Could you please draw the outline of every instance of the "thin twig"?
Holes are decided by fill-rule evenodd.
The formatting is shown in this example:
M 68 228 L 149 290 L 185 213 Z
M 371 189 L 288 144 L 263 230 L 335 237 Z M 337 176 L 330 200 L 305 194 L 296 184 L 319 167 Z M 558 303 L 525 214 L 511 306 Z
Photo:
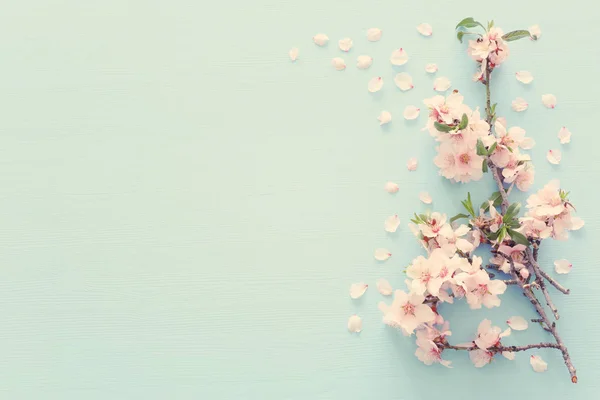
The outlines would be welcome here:
M 511 352 L 517 352 L 524 351 L 532 349 L 547 348 L 551 348 L 560 349 L 559 345 L 555 343 L 544 342 L 544 343 L 531 344 L 523 346 L 494 346 L 487 349 L 488 351 L 495 352 L 502 352 L 506 351 Z M 479 348 L 475 345 L 467 347 L 457 346 L 451 345 L 447 343 L 441 343 L 437 345 L 444 349 L 473 351 Z
M 558 311 L 551 298 L 547 290 L 544 279 L 541 274 L 540 268 L 534 258 L 531 248 L 527 247 L 525 251 L 526 251 L 526 255 L 536 275 L 536 282 L 538 282 L 540 288 L 545 298 L 546 303 L 551 310 L 553 314 L 555 319 L 558 320 L 559 316 Z

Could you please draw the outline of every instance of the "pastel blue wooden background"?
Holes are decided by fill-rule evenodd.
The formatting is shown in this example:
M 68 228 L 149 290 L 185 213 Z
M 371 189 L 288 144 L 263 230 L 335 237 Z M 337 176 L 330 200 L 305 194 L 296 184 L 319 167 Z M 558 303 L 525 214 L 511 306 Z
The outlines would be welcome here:
M 600 34 L 594 1 L 573 0 L 552 8 L 547 1 L 508 0 L 492 3 L 453 0 L 435 1 L 252 1 L 24 0 L 5 3 L 0 18 L 0 223 L 0 397 L 4 399 L 480 399 L 588 399 L 597 397 L 600 317 L 597 293 L 600 275 L 596 253 L 599 220 L 595 206 L 598 194 L 598 49 L 594 41 Z M 493 19 L 508 31 L 539 23 L 544 33 L 539 43 L 522 40 L 511 45 L 511 58 L 495 75 L 492 95 L 511 124 L 523 126 L 538 143 L 532 152 L 537 168 L 535 190 L 552 178 L 560 178 L 587 225 L 569 242 L 543 244 L 542 263 L 550 269 L 553 259 L 565 257 L 574 264 L 573 273 L 559 279 L 572 289 L 572 296 L 554 295 L 562 314 L 559 325 L 579 372 L 580 383 L 572 386 L 558 352 L 539 352 L 550 364 L 546 374 L 534 374 L 524 353 L 513 362 L 500 360 L 483 369 L 474 369 L 465 355 L 450 355 L 456 368 L 425 367 L 414 356 L 414 342 L 381 325 L 375 279 L 386 276 L 397 288 L 403 281 L 402 267 L 421 252 L 405 226 L 411 212 L 427 209 L 418 200 L 418 191 L 428 190 L 434 198 L 434 209 L 454 214 L 467 190 L 479 201 L 493 188 L 489 181 L 460 186 L 442 181 L 432 164 L 435 143 L 421 129 L 426 115 L 409 124 L 401 118 L 403 108 L 432 95 L 432 78 L 423 72 L 424 63 L 435 62 L 472 105 L 482 104 L 483 88 L 470 81 L 474 66 L 454 37 L 453 26 L 469 14 L 482 20 Z M 452 322 L 454 341 L 467 341 L 485 316 L 501 327 L 510 315 L 534 316 L 523 298 L 509 289 L 499 309 L 471 312 L 462 304 L 443 310 Z M 404 46 L 411 58 L 405 69 L 415 78 L 415 90 L 401 94 L 393 85 L 389 53 Z M 556 133 L 564 124 L 574 133 L 560 166 L 552 166 L 543 158 L 547 149 L 559 147 Z M 335 72 L 329 59 L 341 55 L 335 43 L 347 35 L 355 40 L 345 72 Z M 522 344 L 547 337 L 534 326 L 509 338 L 507 343 Z M 347 295 L 349 284 L 363 280 L 373 285 L 360 301 L 352 302 Z M 402 228 L 392 237 L 383 232 L 383 219 L 394 212 L 402 217 Z M 347 317 L 355 312 L 364 318 L 364 331 L 356 337 L 346 333 Z M 387 85 L 375 99 L 365 91 L 368 78 L 382 74 Z M 371 257 L 378 246 L 388 246 L 395 255 L 380 266 Z M 509 102 L 519 95 L 532 104 L 524 114 L 512 113 Z M 358 71 L 353 64 L 360 53 L 376 59 L 370 71 Z M 531 70 L 536 80 L 526 88 L 512 77 L 520 69 Z M 381 27 L 385 33 L 379 43 L 367 43 L 364 32 L 369 27 Z M 394 120 L 388 129 L 380 129 L 376 117 L 383 108 L 392 112 Z M 559 103 L 554 111 L 541 107 L 542 93 L 556 93 Z M 316 48 L 310 38 L 319 31 L 333 39 L 328 48 Z M 431 22 L 435 34 L 427 40 L 416 33 L 416 24 Z M 387 179 L 400 182 L 401 192 L 391 197 L 381 189 Z M 420 158 L 419 170 L 409 174 L 404 165 L 411 155 Z M 300 60 L 292 65 L 286 55 L 291 46 L 300 47 Z

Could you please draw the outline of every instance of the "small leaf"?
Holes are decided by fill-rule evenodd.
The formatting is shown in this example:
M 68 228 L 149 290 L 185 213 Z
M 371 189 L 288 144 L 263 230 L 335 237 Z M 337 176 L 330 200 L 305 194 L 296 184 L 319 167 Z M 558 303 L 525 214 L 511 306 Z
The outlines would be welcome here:
M 502 201 L 502 197 L 499 191 L 495 192 L 490 196 L 489 201 L 492 201 L 494 206 L 496 206 L 496 207 L 500 205 Z M 489 202 L 487 201 L 483 203 L 482 204 L 480 208 L 482 208 L 486 212 L 489 208 Z
M 487 154 L 487 151 L 480 138 L 478 138 L 477 141 L 476 147 L 477 151 L 477 155 L 484 156 L 488 155 Z
M 457 38 L 462 44 L 463 37 L 465 34 L 466 33 L 462 31 L 458 31 L 460 32 L 457 32 Z
M 486 29 L 485 28 L 480 22 L 476 21 L 471 17 L 467 17 L 458 23 L 455 29 L 462 28 L 462 27 L 467 28 L 473 28 L 479 26 L 481 26 L 485 31 Z
M 506 235 L 506 228 L 505 226 L 501 226 L 503 227 L 498 231 L 498 235 L 497 239 L 498 243 L 501 243 Z
M 488 22 L 488 30 L 491 29 L 494 25 L 494 21 L 492 20 Z
M 440 123 L 436 121 L 435 123 L 434 121 L 434 125 L 437 130 L 441 132 L 449 132 L 454 130 L 455 128 L 456 127 L 452 127 L 445 124 Z
M 459 123 L 458 129 L 461 130 L 465 129 L 468 125 L 468 118 L 466 114 L 463 114 L 461 120 L 460 125 Z
M 512 240 L 516 242 L 514 243 L 521 244 L 529 247 L 530 243 L 527 238 L 527 237 L 520 233 L 509 228 L 508 232 L 512 239 Z
M 482 161 L 482 171 L 483 173 L 487 173 L 488 172 L 488 168 L 487 161 L 488 160 L 484 159 Z
M 450 219 L 450 221 L 451 223 L 459 219 L 464 218 L 469 218 L 469 215 L 463 214 L 464 213 L 459 213 Z
M 496 108 L 497 104 L 498 103 L 494 103 L 491 107 L 491 109 L 490 110 L 492 115 L 496 114 L 495 113 Z
M 497 142 L 494 142 L 490 148 L 488 150 L 488 155 L 491 155 L 493 153 L 497 146 Z
M 531 37 L 530 32 L 527 30 L 517 30 L 509 32 L 502 36 L 502 39 L 508 42 L 518 40 L 527 37 Z
M 511 204 L 508 208 L 503 218 L 503 222 L 508 222 L 512 220 L 519 212 L 521 207 L 520 203 L 516 202 L 516 203 Z

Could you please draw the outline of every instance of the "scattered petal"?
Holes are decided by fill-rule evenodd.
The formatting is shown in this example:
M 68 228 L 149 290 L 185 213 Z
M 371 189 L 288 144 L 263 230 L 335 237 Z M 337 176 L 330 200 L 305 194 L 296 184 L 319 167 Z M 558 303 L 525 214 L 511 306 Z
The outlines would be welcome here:
M 379 41 L 382 35 L 382 30 L 378 28 L 369 28 L 367 32 L 367 39 L 372 42 Z
M 437 72 L 438 68 L 436 64 L 434 63 L 430 63 L 425 66 L 425 71 L 432 74 L 436 72 Z
M 407 161 L 407 169 L 410 171 L 414 171 L 417 169 L 418 163 L 417 159 L 413 157 Z
M 559 274 L 567 274 L 571 271 L 572 267 L 572 265 L 568 260 L 564 259 L 559 259 L 561 260 L 556 260 L 554 263 L 555 267 L 555 271 Z
M 543 361 L 541 357 L 536 355 L 532 355 L 530 358 L 530 363 L 532 367 L 535 372 L 543 372 L 547 370 L 547 363 Z
M 361 332 L 362 328 L 362 322 L 361 318 L 356 315 L 353 315 L 349 318 L 348 323 L 348 330 L 353 333 L 357 333 Z
M 368 285 L 362 282 L 360 283 L 355 283 L 350 286 L 350 297 L 353 299 L 357 299 L 361 297 L 366 291 L 368 287 Z
M 432 28 L 430 24 L 426 23 L 422 23 L 417 26 L 417 31 L 422 35 L 427 37 L 432 35 Z
M 506 329 L 506 330 L 499 334 L 500 339 L 501 338 L 505 337 L 510 336 L 510 335 L 512 331 L 510 327 Z
M 380 77 L 373 77 L 368 83 L 368 91 L 372 93 L 377 92 L 382 88 L 383 84 L 383 79 Z
M 572 217 L 571 220 L 571 230 L 578 230 L 582 228 L 585 224 L 585 222 L 582 218 L 578 217 Z
M 519 97 L 512 101 L 512 109 L 517 112 L 521 112 L 527 109 L 528 107 L 528 103 L 522 98 Z
M 377 288 L 381 295 L 388 296 L 393 293 L 393 289 L 391 285 L 386 279 L 381 278 L 377 280 Z
M 546 94 L 542 95 L 542 103 L 548 108 L 554 109 L 556 105 L 557 101 L 557 99 L 555 95 L 551 94 Z
M 395 193 L 399 191 L 399 185 L 393 182 L 387 182 L 385 185 L 385 190 L 389 193 Z
M 404 118 L 408 120 L 412 120 L 416 119 L 419 115 L 420 111 L 420 109 L 412 105 L 410 105 L 405 108 L 404 113 Z
M 380 126 L 381 126 L 390 122 L 391 122 L 392 118 L 391 113 L 390 113 L 387 111 L 382 111 L 379 116 L 378 119 L 380 122 Z
M 384 223 L 384 227 L 385 231 L 392 233 L 396 232 L 397 229 L 400 224 L 400 220 L 398 216 L 399 215 L 394 215 L 387 218 L 386 219 Z
M 534 37 L 535 39 L 536 40 L 540 38 L 541 36 L 541 30 L 539 26 L 537 24 L 530 27 L 529 28 L 530 35 Z
M 434 90 L 439 92 L 443 92 L 447 90 L 451 87 L 451 81 L 446 77 L 438 77 L 434 82 Z
M 419 197 L 420 200 L 425 204 L 430 204 L 432 203 L 432 199 L 429 193 L 427 192 L 420 192 Z
M 329 39 L 327 35 L 321 33 L 319 34 L 318 34 L 313 37 L 313 41 L 316 45 L 320 46 L 324 46 L 328 43 Z
M 525 330 L 528 328 L 528 322 L 523 317 L 519 316 L 512 316 L 506 321 L 509 326 L 514 330 L 520 331 Z
M 533 80 L 534 79 L 532 75 L 529 71 L 520 71 L 516 72 L 516 79 L 522 83 L 527 84 L 531 83 Z
M 345 69 L 346 68 L 346 64 L 344 60 L 343 59 L 339 57 L 336 57 L 332 59 L 332 65 L 336 70 L 341 71 Z
M 571 132 L 565 127 L 562 127 L 559 132 L 558 134 L 558 138 L 559 138 L 561 144 L 565 144 L 570 143 L 571 136 Z
M 401 48 L 393 51 L 390 57 L 390 62 L 394 65 L 398 66 L 403 65 L 408 61 L 408 54 Z
M 415 87 L 413 85 L 413 81 L 412 77 L 407 73 L 403 72 L 402 73 L 398 73 L 394 79 L 395 84 L 403 91 L 406 91 L 411 89 Z
M 549 150 L 546 157 L 549 162 L 556 165 L 560 163 L 562 156 L 561 151 L 557 149 Z
M 353 45 L 353 41 L 349 38 L 345 38 L 340 40 L 339 40 L 338 44 L 341 51 L 347 52 L 351 49 Z
M 388 259 L 391 255 L 391 254 L 388 249 L 383 248 L 379 248 L 375 250 L 374 255 L 375 259 L 379 261 L 384 261 Z
M 299 53 L 299 49 L 297 48 L 292 48 L 291 50 L 290 48 L 289 54 L 288 52 L 290 58 L 293 62 L 297 60 Z
M 515 359 L 515 355 L 514 352 L 507 351 L 503 351 L 501 354 L 507 359 L 509 360 L 513 360 Z
M 372 64 L 373 59 L 372 58 L 372 57 L 366 55 L 362 55 L 357 58 L 357 67 L 360 69 L 365 69 L 369 68 Z

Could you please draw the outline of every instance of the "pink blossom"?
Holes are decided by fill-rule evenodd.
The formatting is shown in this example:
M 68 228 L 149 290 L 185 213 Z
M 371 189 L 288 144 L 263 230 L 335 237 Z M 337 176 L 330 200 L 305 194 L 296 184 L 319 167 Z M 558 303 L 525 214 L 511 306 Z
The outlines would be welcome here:
M 442 349 L 438 348 L 438 347 L 433 341 L 424 339 L 417 339 L 417 348 L 415 352 L 415 356 L 426 365 L 431 365 L 434 363 L 439 363 L 446 367 L 451 368 L 451 361 L 443 360 L 441 357 Z
M 477 337 L 474 342 L 480 349 L 485 350 L 500 344 L 500 338 L 510 335 L 510 328 L 503 333 L 500 328 L 496 326 L 492 326 L 491 321 L 485 318 L 478 326 Z
M 396 290 L 394 299 L 392 304 L 388 305 L 383 302 L 379 302 L 379 308 L 383 313 L 383 322 L 391 327 L 401 328 L 410 335 L 421 324 L 433 321 L 435 318 L 435 314 L 428 305 L 422 303 L 425 297 L 416 293 L 408 294 L 401 290 Z
M 469 356 L 475 367 L 480 368 L 490 363 L 493 358 L 494 354 L 492 352 L 485 350 L 477 349 L 469 351 Z
M 509 54 L 509 49 L 507 43 L 502 39 L 503 31 L 498 28 L 492 27 L 487 33 L 475 40 L 469 40 L 468 54 L 476 61 L 481 62 L 487 58 L 492 68 L 499 65 L 505 61 Z
M 440 168 L 440 175 L 454 181 L 466 183 L 472 180 L 479 180 L 483 176 L 482 167 L 483 157 L 479 156 L 474 148 L 470 148 L 465 146 L 456 146 L 446 143 L 442 143 L 438 148 L 438 154 L 434 160 L 435 165 Z
M 499 306 L 501 301 L 498 297 L 499 294 L 503 294 L 506 290 L 506 284 L 500 280 L 491 280 L 487 272 L 481 269 L 472 274 L 463 273 L 456 276 L 456 282 L 465 289 L 467 301 L 471 309 L 479 309 L 483 305 L 488 308 Z

